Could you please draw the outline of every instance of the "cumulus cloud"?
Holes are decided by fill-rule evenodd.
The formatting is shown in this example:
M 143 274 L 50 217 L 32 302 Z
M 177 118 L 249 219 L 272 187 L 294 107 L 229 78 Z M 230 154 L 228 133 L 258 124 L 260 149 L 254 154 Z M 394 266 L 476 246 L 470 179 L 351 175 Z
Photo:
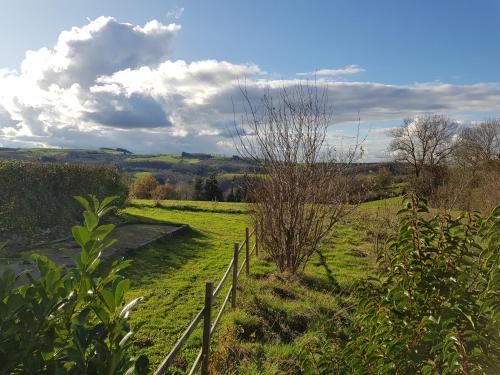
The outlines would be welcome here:
M 349 65 L 344 67 L 336 69 L 322 69 L 317 71 L 297 73 L 298 76 L 334 76 L 351 75 L 361 73 L 366 71 L 365 69 L 357 65 Z
M 296 79 L 272 80 L 254 64 L 237 64 L 224 61 L 208 60 L 188 62 L 170 60 L 171 42 L 181 26 L 151 21 L 142 26 L 119 22 L 112 17 L 101 17 L 85 25 L 62 32 L 55 46 L 27 52 L 19 72 L 0 70 L 0 146 L 123 147 L 138 152 L 169 152 L 192 151 L 226 153 L 233 152 L 230 137 L 235 108 L 237 120 L 243 108 L 240 86 L 244 84 L 249 96 L 257 101 L 266 87 L 272 95 L 283 86 L 291 86 L 297 83 Z M 327 89 L 329 99 L 335 110 L 335 122 L 332 129 L 332 135 L 342 127 L 346 130 L 341 136 L 352 135 L 352 121 L 357 121 L 359 115 L 364 122 L 393 120 L 424 112 L 442 112 L 450 114 L 458 112 L 487 112 L 498 109 L 500 101 L 500 83 L 486 83 L 467 85 L 453 85 L 435 82 L 409 85 L 391 85 L 369 82 L 340 82 L 334 80 L 335 76 L 353 74 L 364 70 L 358 66 L 352 65 L 338 69 L 326 69 L 309 73 L 318 77 L 315 82 Z M 382 156 L 384 131 L 374 131 L 367 144 L 369 156 L 376 158 Z
M 133 68 L 156 63 L 166 57 L 170 51 L 170 41 L 180 27 L 176 24 L 164 25 L 154 19 L 142 27 L 118 22 L 112 17 L 101 17 L 80 28 L 74 27 L 70 30 L 61 33 L 53 50 L 43 48 L 37 51 L 29 51 L 21 67 L 23 74 L 38 76 L 40 82 L 43 86 L 48 87 L 53 84 L 66 88 L 76 83 L 86 87 L 92 84 L 98 76 L 111 74 L 122 69 Z

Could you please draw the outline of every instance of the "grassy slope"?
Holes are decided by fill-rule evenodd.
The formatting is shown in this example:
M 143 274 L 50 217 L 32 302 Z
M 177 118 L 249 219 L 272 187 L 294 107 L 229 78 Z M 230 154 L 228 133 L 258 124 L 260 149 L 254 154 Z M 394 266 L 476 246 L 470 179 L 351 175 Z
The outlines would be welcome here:
M 264 256 L 253 264 L 251 279 L 244 280 L 240 288 L 240 304 L 237 310 L 226 315 L 222 327 L 218 332 L 218 344 L 214 346 L 213 374 L 292 374 L 317 373 L 317 369 L 311 365 L 318 360 L 318 354 L 326 345 L 341 340 L 354 303 L 349 293 L 355 283 L 372 272 L 374 264 L 373 242 L 366 236 L 365 221 L 356 215 L 342 224 L 338 225 L 333 236 L 324 242 L 321 248 L 322 257 L 315 254 L 300 277 L 284 278 L 275 273 L 275 267 L 271 261 Z M 359 254 L 366 254 L 360 258 Z
M 145 296 L 145 301 L 134 311 L 133 322 L 144 324 L 137 334 L 136 347 L 139 352 L 148 354 L 153 366 L 157 366 L 203 304 L 204 282 L 208 277 L 217 283 L 231 259 L 233 242 L 242 240 L 245 226 L 249 223 L 245 204 L 233 203 L 162 201 L 162 207 L 154 208 L 152 201 L 134 201 L 132 206 L 123 211 L 128 215 L 168 222 L 190 224 L 190 230 L 182 235 L 158 242 L 133 255 L 134 263 L 128 274 L 132 282 L 132 289 L 128 297 Z M 280 280 L 268 280 L 267 275 L 274 271 L 274 266 L 263 257 L 252 265 L 252 277 L 244 283 L 244 296 L 241 301 L 250 300 L 252 293 L 267 298 L 266 304 L 277 310 L 276 315 L 299 320 L 305 316 L 314 325 L 322 326 L 326 315 L 335 313 L 345 301 L 339 299 L 338 292 L 349 289 L 352 283 L 371 272 L 373 261 L 371 249 L 373 245 L 366 235 L 367 226 L 363 215 L 357 215 L 339 226 L 333 237 L 325 242 L 322 248 L 323 259 L 316 255 L 312 258 L 301 279 L 292 282 Z M 300 348 L 285 340 L 279 339 L 257 343 L 253 337 L 247 344 L 269 356 L 259 367 L 252 363 L 248 365 L 249 373 L 264 371 L 274 372 L 273 367 L 284 358 L 295 357 Z M 193 361 L 200 343 L 200 330 L 198 330 L 179 357 L 178 365 L 181 369 Z M 253 322 L 252 318 L 245 315 L 247 306 L 223 318 L 226 327 Z M 371 212 L 382 204 L 370 203 L 361 208 L 360 212 Z M 360 257 L 352 253 L 353 249 L 362 250 L 368 257 Z M 285 290 L 281 298 L 276 290 L 283 286 Z M 309 334 L 316 331 L 306 328 Z M 398 204 L 394 199 L 389 205 Z M 291 299 L 287 293 L 291 293 L 295 296 Z M 304 332 L 300 338 L 308 337 Z M 279 336 L 284 332 L 272 333 Z
M 248 219 L 245 214 L 231 213 L 186 211 L 175 209 L 130 207 L 125 210 L 126 214 L 162 221 L 190 225 L 190 230 L 181 235 L 155 243 L 134 255 L 134 263 L 128 274 L 132 282 L 132 289 L 128 297 L 145 296 L 145 301 L 140 304 L 133 314 L 133 322 L 145 324 L 137 333 L 136 344 L 139 352 L 148 354 L 153 365 L 157 366 L 170 349 L 203 304 L 204 288 L 204 281 L 209 278 L 216 282 L 222 275 L 232 256 L 232 243 L 243 238 Z M 197 353 L 200 332 L 197 332 L 180 357 L 180 364 L 186 359 L 192 362 Z M 241 205 L 218 203 L 229 209 L 241 208 Z M 207 208 L 208 203 L 200 203 L 200 208 Z M 186 206 L 186 201 L 178 203 Z

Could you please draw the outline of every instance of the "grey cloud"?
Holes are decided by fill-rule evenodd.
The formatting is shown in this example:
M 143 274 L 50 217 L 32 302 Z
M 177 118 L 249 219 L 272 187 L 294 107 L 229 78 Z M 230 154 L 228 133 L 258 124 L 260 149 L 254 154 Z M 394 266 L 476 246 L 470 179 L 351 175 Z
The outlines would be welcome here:
M 168 119 L 161 105 L 151 97 L 139 94 L 133 94 L 129 97 L 122 95 L 117 95 L 109 93 L 99 93 L 93 98 L 96 102 L 96 107 L 94 111 L 84 113 L 83 120 L 91 121 L 103 125 L 122 129 L 141 128 L 152 128 L 168 126 L 172 125 Z
M 13 127 L 18 127 L 18 121 L 13 120 L 11 117 L 10 113 L 4 108 L 0 104 L 0 129 L 4 128 Z

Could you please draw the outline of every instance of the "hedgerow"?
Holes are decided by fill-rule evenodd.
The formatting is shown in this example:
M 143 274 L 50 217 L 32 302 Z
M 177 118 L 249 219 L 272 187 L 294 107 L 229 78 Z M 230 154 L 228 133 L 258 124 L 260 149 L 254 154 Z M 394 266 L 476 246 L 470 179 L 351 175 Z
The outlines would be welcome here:
M 71 197 L 77 195 L 83 195 L 92 194 L 101 199 L 107 196 L 119 196 L 122 201 L 126 198 L 127 188 L 117 171 L 107 167 L 70 164 L 50 164 L 15 161 L 0 161 L 0 230 L 25 233 L 58 227 L 65 231 L 72 225 L 78 222 L 80 210 L 78 205 Z

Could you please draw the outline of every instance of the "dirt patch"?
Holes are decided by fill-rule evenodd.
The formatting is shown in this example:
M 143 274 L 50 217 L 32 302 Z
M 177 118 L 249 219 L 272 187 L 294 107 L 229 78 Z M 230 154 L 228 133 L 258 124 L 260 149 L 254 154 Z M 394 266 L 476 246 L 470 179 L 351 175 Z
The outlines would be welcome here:
M 109 237 L 111 239 L 117 239 L 116 243 L 102 254 L 103 258 L 107 258 L 122 254 L 129 250 L 135 250 L 145 246 L 161 238 L 173 235 L 178 232 L 187 228 L 187 225 L 177 226 L 158 224 L 131 223 L 118 226 Z M 35 268 L 34 264 L 29 260 L 29 255 L 35 252 L 46 256 L 57 264 L 71 267 L 74 263 L 72 258 L 80 252 L 80 248 L 73 239 L 66 239 L 59 242 L 48 245 L 33 248 L 28 251 L 16 254 L 16 258 L 10 258 L 0 259 L 0 275 L 7 267 L 13 270 L 17 273 L 27 270 L 33 272 Z

